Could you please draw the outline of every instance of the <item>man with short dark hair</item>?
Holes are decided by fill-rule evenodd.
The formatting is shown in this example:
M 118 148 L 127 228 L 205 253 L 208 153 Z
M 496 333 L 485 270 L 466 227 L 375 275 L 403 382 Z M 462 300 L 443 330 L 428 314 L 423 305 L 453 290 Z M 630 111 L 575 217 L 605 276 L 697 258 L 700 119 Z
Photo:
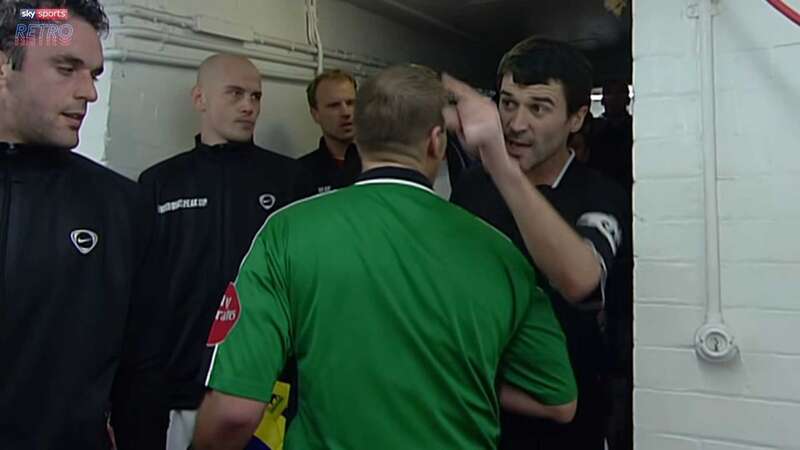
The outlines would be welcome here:
M 335 69 L 322 72 L 307 86 L 307 100 L 312 118 L 319 125 L 323 135 L 316 150 L 298 159 L 310 175 L 317 192 L 323 192 L 347 186 L 353 183 L 361 170 L 361 161 L 354 140 L 356 133 L 353 120 L 357 83 L 353 75 L 345 71 Z
M 150 228 L 137 184 L 71 151 L 78 144 L 79 130 L 90 103 L 98 99 L 94 83 L 104 69 L 100 35 L 108 29 L 108 20 L 97 0 L 26 1 L 4 0 L 0 4 L 0 344 L 6 351 L 0 377 L 0 447 L 4 450 L 108 450 L 112 442 L 106 427 L 110 416 L 119 449 L 163 449 L 167 417 L 162 410 L 159 306 L 146 288 L 149 276 L 145 263 Z M 66 9 L 67 18 L 41 24 L 21 10 Z M 51 26 L 72 30 L 68 40 L 49 41 Z M 22 40 L 17 32 L 26 31 Z
M 382 71 L 359 89 L 355 121 L 360 131 L 358 141 L 365 169 L 354 186 L 298 202 L 271 216 L 259 233 L 226 295 L 232 309 L 240 312 L 238 322 L 221 335 L 207 383 L 210 389 L 199 412 L 195 449 L 242 449 L 272 396 L 269 387 L 290 355 L 297 357 L 302 406 L 288 431 L 286 449 L 406 450 L 411 448 L 472 450 L 497 448 L 500 402 L 510 409 L 563 422 L 571 420 L 575 406 L 575 389 L 563 335 L 531 267 L 509 241 L 486 224 L 435 195 L 431 186 L 445 153 L 445 88 L 433 72 L 418 67 L 398 66 Z M 500 127 L 484 130 L 500 144 L 491 149 L 505 159 Z M 490 103 L 489 115 L 498 113 Z
M 503 414 L 501 444 L 502 449 L 565 449 L 602 450 L 607 405 L 599 379 L 603 362 L 602 336 L 597 317 L 603 306 L 606 279 L 623 252 L 623 235 L 628 232 L 624 193 L 616 184 L 576 161 L 574 153 L 566 144 L 570 134 L 580 130 L 589 105 L 593 71 L 585 57 L 569 45 L 556 41 L 533 37 L 520 42 L 504 56 L 497 71 L 499 113 L 507 150 L 514 164 L 495 164 L 481 155 L 484 164 L 465 175 L 454 189 L 452 200 L 487 221 L 508 236 L 546 278 L 545 290 L 552 297 L 554 310 L 566 334 L 580 399 L 575 420 L 571 424 L 563 425 L 519 415 L 507 410 Z

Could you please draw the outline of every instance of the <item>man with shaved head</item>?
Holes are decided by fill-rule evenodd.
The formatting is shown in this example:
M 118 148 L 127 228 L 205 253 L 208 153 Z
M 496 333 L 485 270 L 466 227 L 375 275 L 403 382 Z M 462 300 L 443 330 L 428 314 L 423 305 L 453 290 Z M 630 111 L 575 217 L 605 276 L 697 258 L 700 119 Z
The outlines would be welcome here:
M 211 146 L 225 141 L 236 142 L 248 142 L 252 140 L 256 120 L 260 112 L 261 86 L 261 77 L 257 68 L 246 58 L 240 56 L 217 54 L 206 59 L 201 65 L 198 72 L 197 83 L 192 92 L 192 96 L 195 108 L 201 113 L 201 140 Z
M 299 175 L 299 162 L 256 146 L 252 139 L 261 107 L 262 90 L 261 75 L 252 62 L 241 56 L 216 54 L 201 63 L 192 95 L 193 106 L 200 116 L 200 132 L 195 138 L 195 147 L 155 165 L 141 174 L 140 182 L 149 194 L 156 227 L 154 243 L 163 266 L 158 284 L 163 300 L 164 311 L 169 311 L 170 317 L 165 348 L 169 349 L 167 376 L 169 388 L 170 425 L 167 438 L 167 450 L 185 450 L 189 444 L 194 424 L 194 414 L 204 393 L 202 376 L 208 348 L 220 342 L 219 333 L 238 319 L 238 312 L 230 302 L 219 305 L 227 286 L 235 276 L 240 262 L 257 230 L 271 213 L 311 191 L 295 182 L 308 178 Z

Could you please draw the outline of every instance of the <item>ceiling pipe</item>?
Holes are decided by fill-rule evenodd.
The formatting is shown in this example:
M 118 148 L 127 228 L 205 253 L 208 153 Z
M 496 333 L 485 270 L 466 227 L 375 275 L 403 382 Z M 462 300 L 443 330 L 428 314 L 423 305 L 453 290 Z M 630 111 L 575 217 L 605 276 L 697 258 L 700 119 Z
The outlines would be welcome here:
M 255 59 L 285 64 L 308 69 L 316 69 L 316 64 L 311 61 L 305 61 L 287 56 L 274 54 L 267 52 L 250 48 L 222 44 L 208 39 L 180 36 L 163 31 L 158 31 L 144 27 L 124 25 L 115 27 L 114 32 L 116 37 L 129 38 L 135 38 L 158 43 L 162 45 L 170 44 L 188 48 L 218 53 L 229 53 Z
M 171 67 L 194 69 L 198 69 L 204 59 L 198 58 L 191 58 L 170 56 L 159 53 L 155 53 L 137 50 L 118 48 L 112 48 L 104 51 L 104 57 L 106 61 L 125 63 L 126 62 L 136 62 Z M 310 82 L 313 77 L 290 74 L 271 70 L 269 71 L 261 71 L 262 76 L 275 80 L 282 80 L 305 83 Z
M 428 24 L 445 31 L 451 33 L 475 43 L 479 43 L 481 41 L 474 36 L 448 24 L 436 18 L 422 12 L 414 8 L 405 5 L 395 0 L 378 0 L 378 2 Z
M 190 17 L 142 7 L 129 5 L 117 5 L 106 7 L 107 14 L 119 17 L 124 24 L 124 17 L 132 17 L 148 21 L 157 24 L 164 24 L 201 33 L 206 34 L 202 27 L 197 24 L 200 23 L 199 16 Z M 276 37 L 257 32 L 252 32 L 252 42 L 316 57 L 318 52 L 317 47 L 310 45 Z M 358 55 L 340 50 L 332 49 L 326 49 L 325 54 L 326 58 L 353 64 L 360 67 L 379 69 L 386 67 L 389 63 L 380 59 L 362 55 Z M 119 26 L 114 26 L 111 30 L 114 34 Z

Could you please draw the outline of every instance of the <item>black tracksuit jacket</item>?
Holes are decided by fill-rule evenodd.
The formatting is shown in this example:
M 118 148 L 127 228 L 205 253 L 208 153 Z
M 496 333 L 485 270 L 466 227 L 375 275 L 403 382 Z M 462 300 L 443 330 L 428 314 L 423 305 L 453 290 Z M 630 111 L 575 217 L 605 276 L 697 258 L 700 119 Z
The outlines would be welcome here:
M 0 143 L 0 346 L 4 349 L 3 366 L 0 370 L 0 449 L 7 450 L 107 450 L 110 444 L 105 422 L 110 413 L 120 449 L 163 449 L 167 420 L 162 411 L 163 388 L 159 375 L 160 313 L 147 289 L 145 269 L 150 228 L 143 209 L 143 198 L 135 183 L 67 149 Z
M 247 143 L 231 143 L 209 146 L 201 143 L 198 135 L 195 148 L 161 162 L 143 172 L 139 180 L 150 198 L 151 213 L 155 215 L 155 244 L 160 262 L 159 288 L 164 307 L 171 311 L 168 335 L 165 345 L 169 350 L 167 369 L 170 409 L 197 409 L 204 393 L 204 379 L 211 351 L 206 344 L 213 319 L 228 283 L 234 280 L 240 264 L 256 233 L 270 214 L 297 199 L 312 193 L 312 188 L 300 166 L 295 160 Z

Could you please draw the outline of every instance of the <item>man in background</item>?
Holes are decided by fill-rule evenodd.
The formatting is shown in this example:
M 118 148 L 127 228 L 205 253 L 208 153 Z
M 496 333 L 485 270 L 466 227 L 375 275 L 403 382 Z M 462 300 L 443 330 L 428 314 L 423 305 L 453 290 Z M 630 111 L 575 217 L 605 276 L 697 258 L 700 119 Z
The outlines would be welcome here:
M 632 152 L 633 139 L 632 132 L 632 117 L 628 111 L 630 100 L 628 86 L 623 80 L 612 80 L 604 83 L 601 102 L 605 109 L 602 115 L 594 121 L 590 136 L 592 150 L 589 165 L 614 180 L 630 193 L 632 188 L 633 179 Z
M 611 396 L 611 412 L 608 441 L 612 450 L 632 449 L 633 423 L 632 398 L 633 382 L 633 264 L 631 235 L 625 237 L 626 243 L 617 268 L 609 279 L 609 289 L 605 311 L 605 333 L 608 345 L 607 360 Z M 602 103 L 605 109 L 603 115 L 595 120 L 589 138 L 593 150 L 588 164 L 615 181 L 626 190 L 627 197 L 626 210 L 628 217 L 632 217 L 633 151 L 632 117 L 628 111 L 630 100 L 628 84 L 621 80 L 610 80 L 603 85 Z
M 356 94 L 356 81 L 352 74 L 341 70 L 328 70 L 317 76 L 307 87 L 307 100 L 313 120 L 319 125 L 323 135 L 320 139 L 318 148 L 298 159 L 311 177 L 311 182 L 319 193 L 351 185 L 361 171 L 361 161 L 354 141 L 356 131 L 353 120 Z

